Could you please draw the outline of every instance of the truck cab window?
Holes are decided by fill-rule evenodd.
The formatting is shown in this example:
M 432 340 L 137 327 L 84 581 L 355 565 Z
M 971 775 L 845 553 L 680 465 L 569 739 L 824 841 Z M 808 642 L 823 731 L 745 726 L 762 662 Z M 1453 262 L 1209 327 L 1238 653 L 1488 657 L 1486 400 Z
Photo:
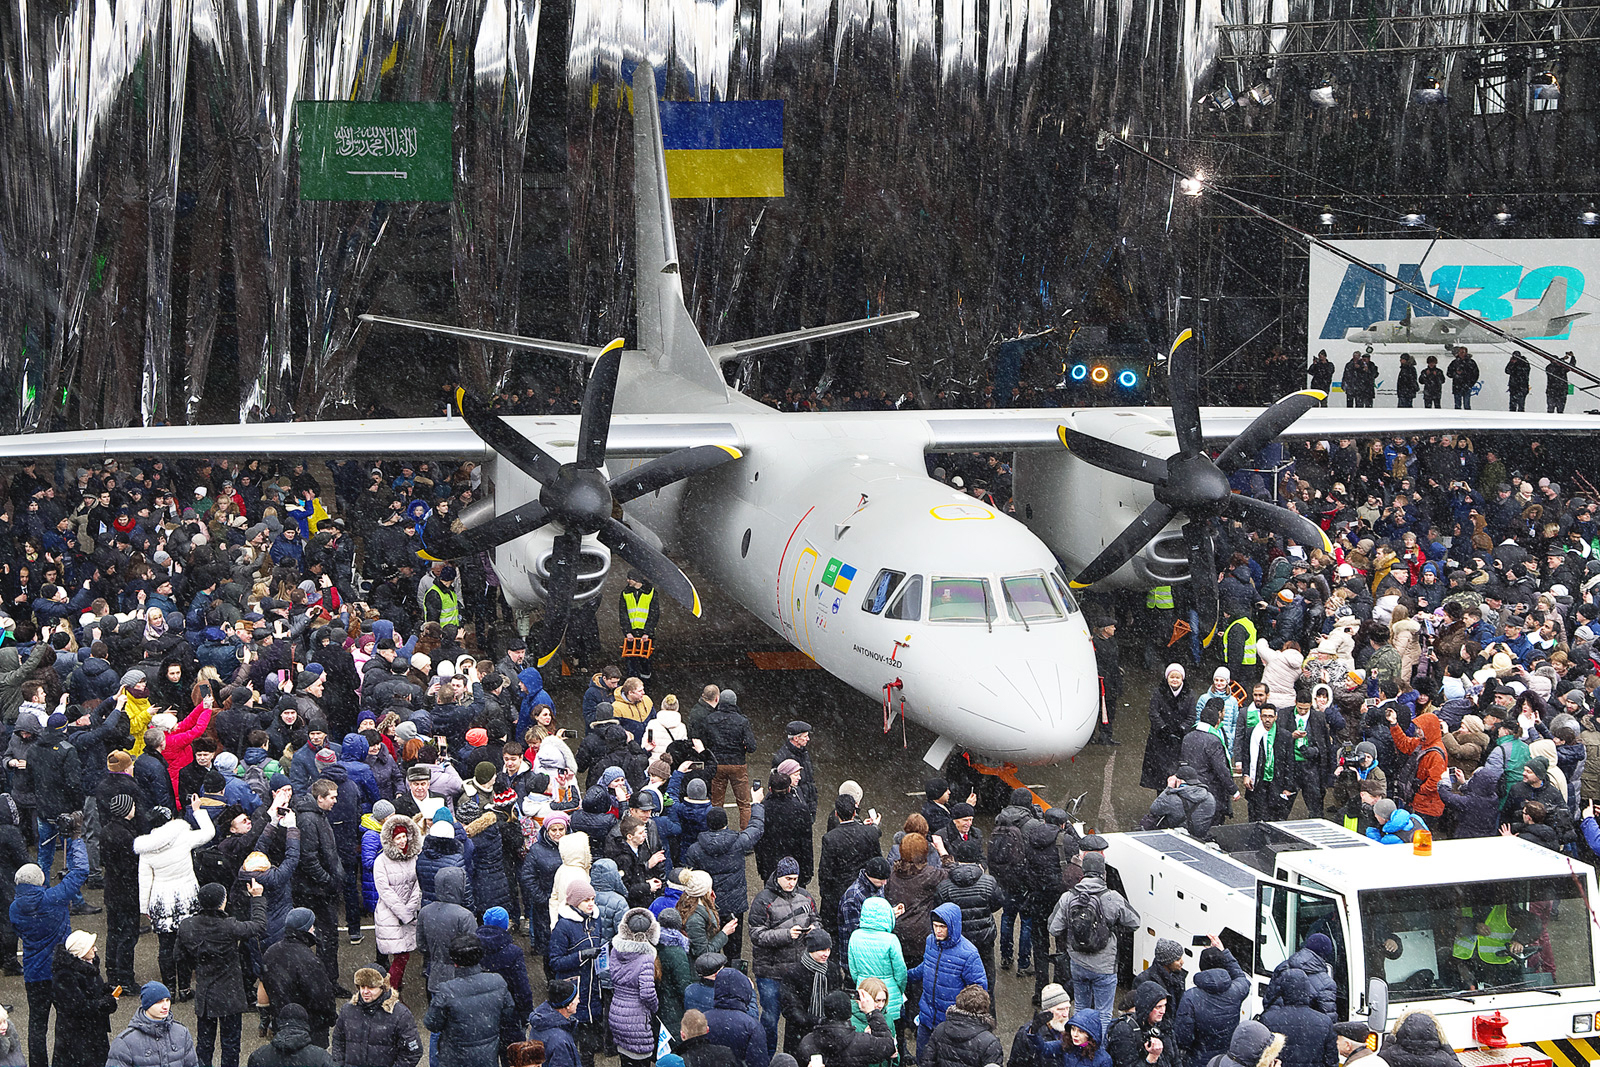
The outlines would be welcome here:
M 881 569 L 869 587 L 861 609 L 871 614 L 880 614 L 898 589 L 905 577 L 905 573 L 887 569 Z
M 923 576 L 914 574 L 902 584 L 895 598 L 884 613 L 885 618 L 907 621 L 919 621 L 922 616 L 921 607 L 923 587 Z

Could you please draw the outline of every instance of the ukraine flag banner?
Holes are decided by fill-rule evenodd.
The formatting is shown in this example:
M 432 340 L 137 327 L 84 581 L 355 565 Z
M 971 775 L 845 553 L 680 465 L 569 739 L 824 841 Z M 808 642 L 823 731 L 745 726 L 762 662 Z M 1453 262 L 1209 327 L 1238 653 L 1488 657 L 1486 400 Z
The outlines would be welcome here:
M 665 163 L 672 198 L 782 197 L 784 193 L 783 162 L 783 100 L 699 102 L 665 101 L 660 102 Z

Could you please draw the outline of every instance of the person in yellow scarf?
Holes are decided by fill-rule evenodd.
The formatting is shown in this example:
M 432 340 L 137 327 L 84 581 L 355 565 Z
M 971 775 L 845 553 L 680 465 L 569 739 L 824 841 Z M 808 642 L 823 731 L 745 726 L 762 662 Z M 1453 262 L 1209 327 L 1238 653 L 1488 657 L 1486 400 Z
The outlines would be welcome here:
M 143 753 L 145 732 L 149 725 L 152 713 L 147 678 L 144 671 L 136 668 L 128 671 L 121 678 L 121 687 L 116 697 L 116 702 L 127 714 L 129 721 L 129 732 L 133 739 L 133 744 L 129 751 L 135 759 Z

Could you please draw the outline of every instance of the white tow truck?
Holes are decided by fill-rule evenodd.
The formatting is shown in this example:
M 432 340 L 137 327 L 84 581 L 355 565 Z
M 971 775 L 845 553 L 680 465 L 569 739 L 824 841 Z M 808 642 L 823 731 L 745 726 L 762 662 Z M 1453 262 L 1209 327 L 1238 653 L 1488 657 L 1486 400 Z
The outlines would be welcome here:
M 1390 1015 L 1421 1007 L 1437 1016 L 1466 1067 L 1519 1063 L 1585 1067 L 1600 1063 L 1600 997 L 1595 868 L 1556 852 L 1509 837 L 1433 842 L 1430 855 L 1417 855 L 1411 845 L 1383 845 L 1324 820 L 1220 825 L 1210 846 L 1176 830 L 1106 834 L 1108 878 L 1143 918 L 1131 944 L 1134 972 L 1148 965 L 1159 937 L 1185 945 L 1185 965 L 1192 977 L 1207 935 L 1217 934 L 1253 981 L 1246 1017 L 1262 1010 L 1260 997 L 1274 969 L 1320 931 L 1336 946 L 1331 968 L 1338 986 L 1340 1018 L 1351 1018 L 1376 1006 L 1382 1018 L 1385 991 Z

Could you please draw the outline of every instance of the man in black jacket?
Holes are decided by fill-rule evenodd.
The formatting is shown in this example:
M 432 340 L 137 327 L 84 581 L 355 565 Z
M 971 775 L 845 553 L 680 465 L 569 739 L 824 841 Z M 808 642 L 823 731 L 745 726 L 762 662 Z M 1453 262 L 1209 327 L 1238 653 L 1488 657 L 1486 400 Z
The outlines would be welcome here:
M 106 977 L 112 984 L 131 989 L 137 986 L 134 970 L 134 954 L 139 932 L 139 910 L 138 859 L 132 844 L 145 828 L 143 814 L 137 809 L 132 792 L 108 792 L 104 805 L 105 817 L 102 824 L 102 855 L 105 868 L 104 903 L 107 918 Z M 129 779 L 126 774 L 110 773 L 101 786 L 114 785 L 117 779 Z M 0 835 L 0 848 L 5 839 Z
M 725 688 L 720 692 L 718 706 L 705 718 L 705 743 L 719 765 L 710 785 L 709 798 L 715 808 L 721 809 L 729 785 L 732 784 L 739 813 L 741 831 L 749 826 L 752 800 L 747 757 L 758 749 L 750 722 L 738 709 L 736 693 Z
M 314 916 L 309 909 L 298 907 L 291 910 L 286 920 L 283 939 L 266 950 L 263 956 L 263 980 L 273 1012 L 281 1012 L 286 1005 L 296 1004 L 306 1010 L 314 1044 L 326 1049 L 329 1039 L 329 1032 L 337 1018 L 335 1004 L 336 990 L 313 950 L 317 942 Z
M 797 1060 L 808 1063 L 817 1055 L 830 1067 L 864 1067 L 892 1059 L 896 1050 L 895 1038 L 884 1017 L 882 1010 L 867 992 L 858 990 L 858 1004 L 868 1024 L 867 1032 L 857 1032 L 851 1024 L 851 1001 L 848 993 L 838 990 L 827 994 L 823 999 L 824 1022 L 800 1041 Z
M 145 730 L 145 748 L 134 763 L 133 770 L 134 779 L 144 797 L 148 799 L 152 807 L 164 807 L 176 813 L 181 810 L 174 796 L 169 768 L 163 754 L 165 743 L 165 731 L 156 726 Z
M 337 919 L 335 904 L 342 892 L 344 872 L 334 831 L 327 814 L 338 800 L 338 784 L 324 778 L 313 782 L 309 791 L 295 795 L 292 802 L 301 836 L 300 858 L 293 879 L 293 898 L 296 905 L 307 909 L 313 914 L 317 929 L 316 944 L 329 984 L 336 987 L 339 980 Z M 349 996 L 348 991 L 339 990 L 339 996 Z M 313 1012 L 313 1030 L 318 1029 Z
M 63 711 L 57 710 L 48 717 L 45 729 L 35 740 L 28 756 L 28 764 L 33 776 L 38 824 L 38 863 L 49 878 L 59 837 L 57 822 L 67 814 L 81 811 L 84 807 L 83 774 L 77 750 L 66 739 L 67 717 Z M 72 905 L 72 913 L 78 915 L 99 913 L 101 909 L 87 903 L 79 891 Z
M 809 749 L 811 730 L 810 724 L 801 720 L 794 720 L 787 724 L 785 741 L 772 756 L 771 766 L 776 769 L 786 760 L 794 760 L 800 767 L 800 778 L 794 789 L 796 796 L 805 803 L 810 814 L 811 822 L 815 822 L 818 806 L 818 795 L 814 778 L 814 770 Z
M 870 818 L 858 822 L 856 801 L 848 794 L 841 793 L 835 801 L 834 812 L 840 823 L 823 837 L 817 875 L 822 924 L 835 936 L 839 934 L 839 906 L 845 892 L 864 867 L 868 859 L 882 854 L 879 826 Z
M 939 903 L 954 903 L 961 909 L 962 935 L 979 951 L 991 989 L 995 978 L 995 948 L 997 933 L 995 914 L 1005 903 L 1005 894 L 993 877 L 976 862 L 960 862 L 948 872 L 948 877 L 937 885 L 936 892 Z
M 179 928 L 179 942 L 194 968 L 195 988 L 195 1010 L 197 1018 L 196 1048 L 202 1062 L 213 1063 L 212 1054 L 220 1026 L 222 1051 L 221 1067 L 239 1067 L 241 1040 L 241 1022 L 246 1003 L 241 965 L 242 943 L 266 935 L 266 916 L 263 885 L 253 879 L 247 886 L 251 913 L 249 922 L 231 918 L 223 909 L 227 902 L 227 887 L 214 882 L 200 887 L 198 895 L 199 912 L 183 920 Z

